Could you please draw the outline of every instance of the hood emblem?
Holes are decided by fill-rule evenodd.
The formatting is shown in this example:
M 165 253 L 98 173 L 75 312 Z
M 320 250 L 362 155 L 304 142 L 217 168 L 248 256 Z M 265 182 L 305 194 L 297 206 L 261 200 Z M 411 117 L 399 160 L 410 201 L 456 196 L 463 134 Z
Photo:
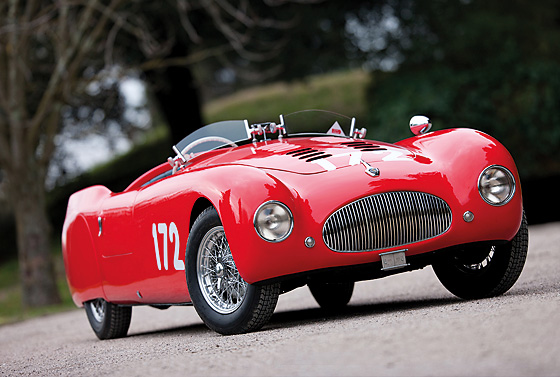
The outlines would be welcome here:
M 373 177 L 376 177 L 380 175 L 380 170 L 377 168 L 373 167 L 366 162 L 362 159 L 360 159 L 360 161 L 365 168 L 365 173 Z

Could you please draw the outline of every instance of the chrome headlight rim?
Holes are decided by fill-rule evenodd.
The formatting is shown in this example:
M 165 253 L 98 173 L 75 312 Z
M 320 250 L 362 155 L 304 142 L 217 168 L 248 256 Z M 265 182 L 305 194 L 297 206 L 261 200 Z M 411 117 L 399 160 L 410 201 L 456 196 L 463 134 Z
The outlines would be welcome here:
M 268 242 L 275 243 L 281 242 L 288 238 L 292 232 L 294 224 L 294 220 L 293 215 L 291 211 L 287 205 L 279 201 L 275 200 L 271 200 L 263 203 L 259 206 L 255 212 L 254 217 L 253 224 L 256 231 L 260 238 Z M 276 205 L 284 209 L 287 213 L 289 217 L 289 222 L 290 222 L 288 231 L 280 237 L 272 239 L 265 237 L 261 232 L 260 227 L 258 223 L 258 217 L 261 211 L 268 205 Z
M 487 167 L 480 173 L 478 180 L 478 190 L 481 197 L 485 202 L 495 207 L 502 206 L 508 203 L 513 197 L 516 191 L 516 183 L 515 179 L 513 175 L 509 169 L 501 165 L 494 164 Z M 482 180 L 486 172 L 491 169 L 495 169 L 500 171 L 504 173 L 507 177 L 510 183 L 511 188 L 509 194 L 503 201 L 495 202 L 486 197 L 483 193 Z

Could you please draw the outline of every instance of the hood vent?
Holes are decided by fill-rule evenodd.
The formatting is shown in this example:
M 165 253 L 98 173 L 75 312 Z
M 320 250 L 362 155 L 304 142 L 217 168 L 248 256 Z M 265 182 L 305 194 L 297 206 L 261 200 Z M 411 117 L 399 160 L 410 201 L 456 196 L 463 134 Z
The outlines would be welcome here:
M 303 160 L 310 162 L 330 157 L 333 155 L 313 148 L 305 147 L 307 148 L 301 148 L 287 152 L 286 155 Z M 369 142 L 363 141 L 349 141 L 339 144 L 344 146 L 356 149 L 363 152 L 374 151 L 384 151 L 388 149 Z
M 307 162 L 311 162 L 317 160 L 333 156 L 332 155 L 312 148 L 302 148 L 300 149 L 294 150 L 286 153 L 286 154 L 299 159 Z
M 353 141 L 349 142 L 344 142 L 340 144 L 343 145 L 357 149 L 364 152 L 371 151 L 380 151 L 387 150 L 387 149 L 378 145 L 377 145 L 363 141 Z

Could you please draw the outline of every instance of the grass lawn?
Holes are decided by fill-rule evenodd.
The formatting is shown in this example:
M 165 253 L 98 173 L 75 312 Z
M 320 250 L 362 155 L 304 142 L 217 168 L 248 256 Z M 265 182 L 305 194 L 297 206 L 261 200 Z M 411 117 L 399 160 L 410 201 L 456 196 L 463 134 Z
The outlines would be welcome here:
M 280 114 L 286 115 L 299 110 L 318 109 L 333 111 L 350 117 L 355 116 L 358 123 L 365 118 L 366 110 L 365 92 L 369 79 L 369 74 L 361 70 L 354 70 L 309 77 L 305 80 L 291 83 L 280 82 L 244 90 L 238 92 L 226 97 L 212 101 L 203 106 L 203 112 L 206 123 L 231 119 L 246 119 L 251 123 L 267 121 L 277 121 Z

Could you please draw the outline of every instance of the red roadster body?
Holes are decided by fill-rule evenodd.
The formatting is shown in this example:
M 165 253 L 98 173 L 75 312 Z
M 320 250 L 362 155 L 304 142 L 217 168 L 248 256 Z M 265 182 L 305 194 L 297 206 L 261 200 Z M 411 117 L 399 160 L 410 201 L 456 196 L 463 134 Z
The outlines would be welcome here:
M 174 147 L 177 155 L 138 178 L 123 192 L 115 193 L 102 186 L 94 186 L 75 193 L 70 197 L 62 236 L 65 267 L 73 299 L 77 306 L 85 306 L 93 329 L 100 339 L 125 336 L 130 322 L 130 306 L 193 304 L 207 326 L 225 335 L 258 329 L 271 317 L 279 294 L 307 283 L 321 307 L 333 309 L 348 304 L 355 281 L 375 278 L 432 265 L 439 279 L 452 293 L 465 298 L 489 297 L 506 292 L 521 273 L 527 249 L 527 228 L 523 213 L 520 182 L 514 161 L 506 149 L 489 135 L 470 129 L 452 129 L 430 132 L 428 118 L 414 117 L 411 128 L 415 136 L 392 144 L 360 138 L 366 131 L 356 129 L 354 121 L 331 112 L 305 111 L 281 118 L 280 124 L 268 123 L 250 125 L 245 121 L 222 122 L 201 128 Z

